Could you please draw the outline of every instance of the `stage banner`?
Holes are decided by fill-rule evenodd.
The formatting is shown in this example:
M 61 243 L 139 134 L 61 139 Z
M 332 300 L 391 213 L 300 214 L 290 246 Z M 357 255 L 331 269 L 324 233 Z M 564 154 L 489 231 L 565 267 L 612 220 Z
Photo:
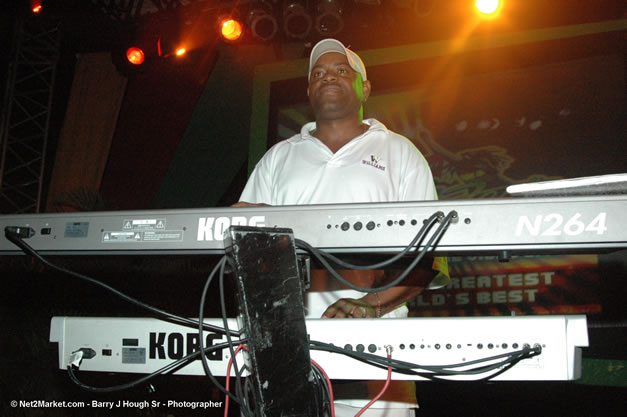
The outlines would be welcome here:
M 530 315 L 539 314 L 566 314 L 601 313 L 600 278 L 598 271 L 598 257 L 594 255 L 563 255 L 561 256 L 534 256 L 516 257 L 507 262 L 501 262 L 495 257 L 448 257 L 451 282 L 444 288 L 426 291 L 409 303 L 411 315 L 420 316 Z

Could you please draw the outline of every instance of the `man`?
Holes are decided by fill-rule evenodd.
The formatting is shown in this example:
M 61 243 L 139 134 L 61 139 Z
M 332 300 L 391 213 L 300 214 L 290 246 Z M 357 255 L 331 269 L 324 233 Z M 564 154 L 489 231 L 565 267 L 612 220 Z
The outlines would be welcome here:
M 431 172 L 425 158 L 408 139 L 392 132 L 375 119 L 363 120 L 363 105 L 370 95 L 371 87 L 364 64 L 358 55 L 335 39 L 325 39 L 315 45 L 310 56 L 307 94 L 315 116 L 315 121 L 304 125 L 300 133 L 273 146 L 258 163 L 247 183 L 237 206 L 260 205 L 278 205 L 433 200 L 437 198 Z M 337 284 L 325 275 L 313 272 L 311 291 L 307 295 L 307 317 L 339 318 L 350 317 L 399 317 L 408 316 L 404 302 L 418 295 L 426 284 L 392 288 L 382 292 L 364 295 L 355 291 L 338 289 Z M 397 382 L 396 386 L 401 388 L 400 399 L 391 388 L 389 398 L 402 408 L 393 413 L 390 409 L 383 414 L 373 409 L 362 415 L 408 416 L 414 414 L 407 409 L 416 405 L 412 384 Z M 370 287 L 383 285 L 389 279 L 383 271 L 345 271 L 343 275 L 357 285 Z M 354 415 L 361 407 L 347 400 L 345 407 L 336 403 L 336 415 Z M 377 393 L 368 390 L 366 397 Z M 340 413 L 342 408 L 346 408 L 346 414 Z

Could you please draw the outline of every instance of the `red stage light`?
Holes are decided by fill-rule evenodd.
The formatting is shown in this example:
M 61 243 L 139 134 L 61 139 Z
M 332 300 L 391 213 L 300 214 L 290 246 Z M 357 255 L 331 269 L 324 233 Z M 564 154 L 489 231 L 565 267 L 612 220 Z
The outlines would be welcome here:
M 42 7 L 41 0 L 30 0 L 30 4 L 32 12 L 36 14 L 40 13 L 42 9 Z
M 139 48 L 135 47 L 131 47 L 126 51 L 126 55 L 127 59 L 131 64 L 136 65 L 140 65 L 144 62 L 145 56 L 143 51 Z

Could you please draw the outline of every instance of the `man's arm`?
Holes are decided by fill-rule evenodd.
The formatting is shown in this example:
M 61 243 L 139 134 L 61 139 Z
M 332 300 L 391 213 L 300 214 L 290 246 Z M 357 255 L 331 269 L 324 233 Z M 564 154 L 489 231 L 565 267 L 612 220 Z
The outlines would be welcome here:
M 261 203 L 251 203 L 243 201 L 239 201 L 239 202 L 232 204 L 231 207 L 246 207 L 265 206 L 269 206 L 269 204 Z
M 407 301 L 419 295 L 433 278 L 434 273 L 428 270 L 417 268 L 406 277 L 401 283 L 402 285 L 393 287 L 386 290 L 375 293 L 369 293 L 359 299 L 345 298 L 339 300 L 329 307 L 323 314 L 322 318 L 345 318 L 380 317 L 394 310 Z M 400 271 L 378 270 L 375 274 L 375 279 L 372 286 L 373 288 L 380 287 L 394 280 L 400 273 Z M 353 273 L 359 273 L 368 274 L 370 271 L 353 271 Z
M 403 303 L 417 296 L 423 291 L 424 287 L 420 286 L 414 286 L 404 287 L 398 286 L 376 293 L 370 293 L 359 299 L 342 298 L 328 308 L 321 318 L 371 318 L 380 317 L 399 307 Z

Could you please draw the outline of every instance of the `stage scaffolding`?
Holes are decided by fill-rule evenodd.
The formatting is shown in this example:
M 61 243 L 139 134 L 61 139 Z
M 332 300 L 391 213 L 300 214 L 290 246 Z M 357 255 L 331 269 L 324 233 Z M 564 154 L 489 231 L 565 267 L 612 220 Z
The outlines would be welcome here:
M 14 29 L 12 50 L 7 70 L 7 76 L 3 100 L 0 129 L 1 158 L 0 163 L 0 213 L 36 213 L 40 211 L 42 200 L 43 179 L 49 131 L 50 115 L 60 47 L 59 24 L 57 20 L 31 18 L 17 20 Z

